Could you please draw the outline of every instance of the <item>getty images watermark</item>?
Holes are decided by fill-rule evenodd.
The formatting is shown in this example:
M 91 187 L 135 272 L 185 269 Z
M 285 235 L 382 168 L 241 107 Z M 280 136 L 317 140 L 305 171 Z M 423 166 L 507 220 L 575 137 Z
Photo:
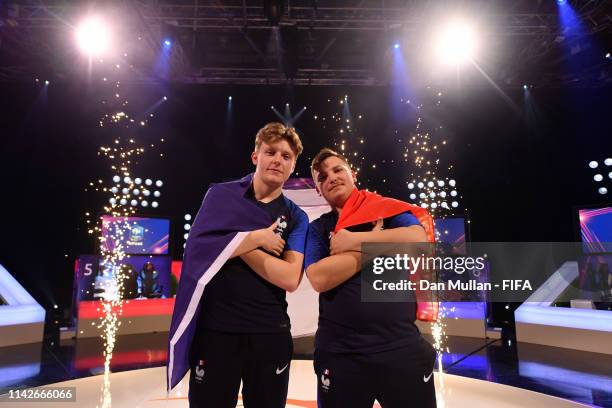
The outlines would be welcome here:
M 490 243 L 434 244 L 363 244 L 362 249 L 362 302 L 388 302 L 421 300 L 454 301 L 522 302 L 528 299 L 532 301 L 546 301 L 547 292 L 539 288 L 553 275 L 567 287 L 572 289 L 572 296 L 596 301 L 609 298 L 611 278 L 599 276 L 604 270 L 609 274 L 612 255 L 590 253 L 579 243 L 558 243 L 527 242 L 517 243 L 489 242 Z

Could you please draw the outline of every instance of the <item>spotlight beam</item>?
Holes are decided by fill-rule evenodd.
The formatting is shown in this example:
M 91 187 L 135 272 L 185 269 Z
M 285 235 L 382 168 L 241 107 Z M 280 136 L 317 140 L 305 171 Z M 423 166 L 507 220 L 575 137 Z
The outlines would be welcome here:
M 472 64 L 490 84 L 495 88 L 498 93 L 502 98 L 512 109 L 515 113 L 520 114 L 520 109 L 508 95 L 498 86 L 484 70 L 480 68 L 478 64 L 472 59 L 469 60 Z
M 306 107 L 303 107 L 297 114 L 290 119 L 289 123 L 293 126 L 295 123 L 302 115 L 304 113 L 306 109 Z
M 152 113 L 157 110 L 157 109 L 166 99 L 165 100 L 163 96 L 161 99 L 156 102 L 146 109 L 142 116 L 145 119 Z
M 285 124 L 289 123 L 288 122 L 288 119 L 281 114 L 273 105 L 271 108 L 272 110 L 281 121 Z

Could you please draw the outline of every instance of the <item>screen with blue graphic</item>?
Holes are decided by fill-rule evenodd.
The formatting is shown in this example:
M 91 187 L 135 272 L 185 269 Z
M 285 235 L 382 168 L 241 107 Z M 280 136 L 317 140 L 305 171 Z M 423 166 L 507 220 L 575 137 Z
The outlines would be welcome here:
M 123 252 L 127 254 L 133 254 L 164 255 L 168 254 L 169 246 L 170 220 L 159 218 L 129 217 L 115 217 L 106 215 L 102 217 L 102 229 L 101 227 L 103 249 L 110 252 L 116 250 L 120 245 L 123 249 Z
M 435 227 L 437 234 L 437 240 L 440 242 L 447 243 L 453 245 L 458 245 L 465 244 L 466 238 L 465 219 L 462 217 L 448 217 L 450 218 L 439 219 L 435 219 Z
M 582 209 L 578 211 L 581 237 L 583 244 L 583 250 L 587 253 L 612 253 L 612 207 L 599 207 L 601 208 Z

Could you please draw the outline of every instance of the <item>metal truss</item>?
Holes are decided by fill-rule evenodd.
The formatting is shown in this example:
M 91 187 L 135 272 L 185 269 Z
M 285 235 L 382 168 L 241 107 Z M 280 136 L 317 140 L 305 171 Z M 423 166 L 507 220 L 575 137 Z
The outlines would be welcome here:
M 342 31 L 350 30 L 365 31 L 384 31 L 392 29 L 401 29 L 408 32 L 414 32 L 422 29 L 425 24 L 431 24 L 427 20 L 429 9 L 433 9 L 434 2 L 422 1 L 386 1 L 382 0 L 340 1 L 287 0 L 281 23 L 296 25 L 298 29 Z M 200 30 L 239 29 L 270 29 L 271 25 L 265 15 L 261 1 L 249 1 L 243 0 L 199 2 L 164 2 L 140 0 L 139 5 L 152 11 L 144 14 L 145 19 L 151 24 L 170 23 L 178 27 Z M 554 9 L 540 10 L 532 5 L 539 3 L 532 0 L 530 8 L 528 2 L 490 1 L 475 1 L 470 11 L 483 13 L 489 25 L 494 26 L 500 35 L 536 35 L 556 32 L 558 17 Z M 597 1 L 586 1 L 581 8 L 581 16 L 593 30 L 598 30 L 610 24 L 608 16 L 599 13 L 605 2 Z M 158 12 L 153 12 L 150 7 L 154 3 Z M 523 2 L 523 8 L 516 7 Z M 484 14 L 480 6 L 485 7 Z
M 443 17 L 456 11 L 475 16 L 486 23 L 485 35 L 492 44 L 513 43 L 503 63 L 521 74 L 527 67 L 551 63 L 550 51 L 556 42 L 562 41 L 564 33 L 559 26 L 555 1 L 539 2 L 531 0 L 475 0 L 461 3 L 463 9 L 441 10 L 439 1 L 427 0 L 284 0 L 279 25 L 272 25 L 267 17 L 261 0 L 126 0 L 101 2 L 97 4 L 103 10 L 112 10 L 126 37 L 139 38 L 138 50 L 143 66 L 151 64 L 159 53 L 161 39 L 168 34 L 176 39 L 172 58 L 172 80 L 181 82 L 251 84 L 293 83 L 299 85 L 379 85 L 387 83 L 384 72 L 374 61 L 386 58 L 380 48 L 394 36 L 408 37 L 411 47 L 418 47 L 418 36 L 433 26 Z M 37 66 L 57 59 L 57 50 L 74 23 L 87 12 L 89 3 L 63 0 L 4 2 L 0 9 L 0 81 L 16 78 L 26 72 L 27 61 L 34 61 Z M 609 0 L 568 0 L 579 15 L 588 35 L 610 38 L 612 22 Z M 606 83 L 610 81 L 610 64 L 585 69 L 583 82 L 547 71 L 540 75 L 548 86 Z M 280 31 L 284 39 L 271 44 L 270 39 Z M 58 69 L 58 63 L 48 70 Z

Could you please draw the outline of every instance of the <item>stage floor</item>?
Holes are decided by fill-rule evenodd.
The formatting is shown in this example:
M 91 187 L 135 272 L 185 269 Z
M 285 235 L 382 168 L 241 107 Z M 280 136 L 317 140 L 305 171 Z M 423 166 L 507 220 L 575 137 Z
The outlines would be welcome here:
M 592 406 L 612 407 L 612 356 L 517 342 L 509 340 L 492 340 L 450 336 L 444 341 L 449 350 L 442 355 L 443 367 L 448 379 L 448 398 L 461 398 L 456 393 L 466 395 L 467 385 L 453 389 L 457 383 L 478 384 L 472 394 L 482 396 L 479 391 L 483 386 L 481 381 L 469 382 L 471 380 L 482 380 L 490 384 L 485 390 L 494 390 L 495 383 Z M 0 395 L 12 389 L 25 389 L 63 382 L 77 382 L 87 389 L 91 377 L 91 387 L 98 389 L 104 363 L 102 339 L 97 338 L 61 341 L 52 337 L 43 343 L 0 348 Z M 151 381 L 159 391 L 156 397 L 164 397 L 162 378 L 140 378 L 147 372 L 139 370 L 165 366 L 167 355 L 167 333 L 118 336 L 111 364 L 112 376 L 116 378 L 125 371 L 127 381 Z M 314 377 L 312 373 L 312 363 L 313 337 L 294 339 L 294 377 L 291 384 L 291 397 L 297 400 L 314 401 Z M 113 379 L 113 395 L 121 392 L 121 385 Z M 87 391 L 95 396 L 99 391 Z
M 585 405 L 519 388 L 443 373 L 443 378 L 435 372 L 436 387 L 438 395 L 438 407 L 455 407 L 488 408 L 494 406 L 498 408 L 524 407 L 537 408 L 564 408 L 587 407 Z M 110 374 L 110 392 L 113 408 L 162 408 L 187 407 L 188 376 L 167 396 L 165 390 L 165 367 L 157 367 Z M 287 408 L 316 408 L 316 381 L 312 367 L 312 360 L 293 360 L 290 371 L 290 382 Z M 76 387 L 76 406 L 94 407 L 103 405 L 101 400 L 102 396 L 103 375 L 89 377 L 57 383 L 51 386 Z M 23 403 L 3 402 L 3 408 L 13 407 L 18 408 L 24 407 Z M 46 402 L 45 407 L 65 407 L 74 404 L 66 402 L 62 404 Z M 239 401 L 238 407 L 243 407 Z

